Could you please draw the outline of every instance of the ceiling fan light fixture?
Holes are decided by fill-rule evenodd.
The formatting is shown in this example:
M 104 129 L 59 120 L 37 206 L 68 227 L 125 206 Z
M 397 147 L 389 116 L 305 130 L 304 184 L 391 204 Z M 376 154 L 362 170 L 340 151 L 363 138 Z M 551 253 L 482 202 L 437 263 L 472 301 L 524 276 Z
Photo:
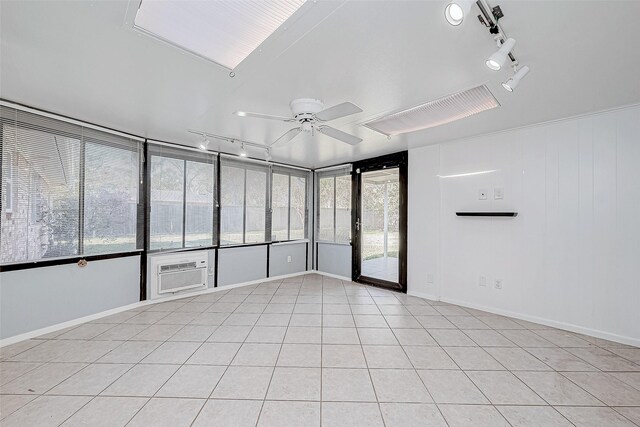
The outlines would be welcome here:
M 352 145 L 359 143 L 363 140 L 358 137 L 323 124 L 326 122 L 338 119 L 362 112 L 362 109 L 350 102 L 343 102 L 328 108 L 324 108 L 324 103 L 320 100 L 312 98 L 296 98 L 289 103 L 292 115 L 288 117 L 277 116 L 259 113 L 253 113 L 245 112 L 242 116 L 250 118 L 257 118 L 273 120 L 284 122 L 297 123 L 298 127 L 289 130 L 274 141 L 270 146 L 275 148 L 283 146 L 290 142 L 301 132 L 305 132 L 310 133 L 313 138 L 316 130 L 342 142 Z M 238 116 L 238 111 L 234 113 Z
M 508 38 L 500 47 L 500 48 L 489 57 L 486 62 L 486 66 L 492 70 L 496 71 L 500 70 L 505 63 L 509 54 L 515 45 L 516 41 L 512 38 Z
M 453 26 L 459 26 L 463 22 L 465 17 L 469 14 L 471 7 L 474 2 L 471 0 L 454 0 L 449 3 L 445 8 L 445 17 L 448 23 Z

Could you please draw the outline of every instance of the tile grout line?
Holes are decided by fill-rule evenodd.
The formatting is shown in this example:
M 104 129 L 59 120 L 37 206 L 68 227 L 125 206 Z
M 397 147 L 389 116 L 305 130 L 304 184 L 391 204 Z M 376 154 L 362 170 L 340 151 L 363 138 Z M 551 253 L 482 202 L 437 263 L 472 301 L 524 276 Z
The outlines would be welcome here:
M 249 296 L 253 294 L 263 283 L 254 286 L 250 294 L 239 294 L 244 296 L 243 301 L 239 302 L 232 312 L 227 312 L 225 319 L 221 320 L 219 325 L 209 325 L 216 327 L 204 341 L 197 340 L 191 341 L 169 341 L 175 336 L 185 329 L 188 326 L 210 326 L 208 325 L 197 325 L 190 323 L 196 319 L 193 319 L 188 323 L 175 324 L 174 326 L 181 326 L 167 338 L 159 342 L 161 343 L 138 361 L 139 362 L 133 363 L 131 367 L 107 385 L 101 392 L 94 396 L 72 414 L 66 420 L 70 418 L 96 398 L 102 396 L 100 394 L 136 366 L 142 363 L 143 360 L 148 357 L 164 344 L 168 342 L 182 343 L 191 342 L 198 342 L 200 343 L 191 354 L 191 356 L 206 343 L 210 342 L 208 341 L 229 317 L 232 314 L 239 313 L 240 308 L 244 302 L 245 303 Z M 190 313 L 190 311 L 176 311 L 177 309 L 168 312 L 153 323 L 149 324 L 144 324 L 146 327 L 133 336 L 123 340 L 106 340 L 109 341 L 122 341 L 116 347 L 108 351 L 100 356 L 95 360 L 91 362 L 76 362 L 86 364 L 79 371 L 75 372 L 61 381 L 58 382 L 47 390 L 37 395 L 31 395 L 25 394 L 25 396 L 34 396 L 33 399 L 14 411 L 12 414 L 21 410 L 21 408 L 41 397 L 49 396 L 47 393 L 70 378 L 84 371 L 91 365 L 110 364 L 123 364 L 115 362 L 100 363 L 99 360 L 119 348 L 127 342 L 157 342 L 159 341 L 139 340 L 131 339 L 145 331 L 162 320 L 174 313 Z M 49 341 L 90 342 L 103 341 L 105 340 L 96 340 L 97 337 L 121 325 L 136 325 L 136 323 L 124 323 L 128 320 L 150 310 L 148 309 L 140 311 L 136 310 L 134 315 L 120 323 L 114 324 L 109 328 L 90 338 L 84 339 L 83 338 L 77 339 L 59 338 L 59 337 L 68 333 L 87 324 L 93 324 L 93 322 L 88 322 L 82 325 L 78 325 L 74 328 L 65 331 L 60 334 L 50 338 L 40 340 L 36 338 L 35 340 L 42 341 L 42 342 L 19 352 L 6 359 L 2 359 L 2 362 L 22 362 L 18 360 L 10 360 L 30 350 L 38 347 Z M 553 328 L 541 329 L 542 330 L 547 330 L 556 331 L 556 333 L 563 333 L 570 334 L 578 339 L 585 341 L 588 345 L 587 347 L 575 347 L 571 346 L 563 347 L 551 342 L 550 343 L 554 347 L 538 347 L 541 348 L 548 348 L 559 349 L 566 352 L 574 358 L 584 363 L 589 366 L 593 366 L 590 362 L 568 350 L 572 348 L 586 348 L 599 349 L 603 351 L 608 355 L 612 355 L 631 364 L 631 366 L 639 365 L 637 363 L 610 350 L 606 347 L 603 347 L 599 341 L 591 342 L 583 339 L 577 334 L 572 333 Z M 531 370 L 517 370 L 513 371 L 505 367 L 505 370 L 500 372 L 508 372 L 512 375 L 529 390 L 535 395 L 539 397 L 546 405 L 515 405 L 518 406 L 528 406 L 535 407 L 539 406 L 551 408 L 557 413 L 559 413 L 555 406 L 551 405 L 527 384 L 518 377 L 515 373 L 526 372 L 551 372 L 559 374 L 595 400 L 599 401 L 601 400 L 592 395 L 588 391 L 565 375 L 566 374 L 572 372 L 582 372 L 580 371 L 558 371 L 549 365 L 549 370 L 539 371 L 533 369 Z M 321 393 L 320 400 L 323 401 L 322 396 L 322 373 L 324 368 L 322 365 L 322 348 L 324 345 L 324 339 L 325 299 L 325 289 L 329 289 L 324 284 L 324 277 L 323 279 L 321 293 L 321 299 L 320 328 L 321 340 L 320 344 L 321 348 L 321 363 L 320 370 L 321 376 L 320 381 Z M 343 292 L 347 299 L 347 305 L 349 308 L 351 313 L 351 317 L 354 322 L 354 326 L 360 345 L 361 350 L 365 359 L 366 368 L 369 374 L 369 378 L 374 388 L 374 393 L 376 396 L 376 401 L 378 400 L 377 396 L 371 375 L 371 369 L 376 369 L 368 367 L 368 361 L 364 353 L 364 348 L 360 337 L 360 333 L 359 329 L 355 323 L 355 316 L 352 309 L 352 305 L 349 299 L 349 295 L 346 290 L 344 281 L 340 281 Z M 246 342 L 251 333 L 258 325 L 260 317 L 259 315 L 258 318 L 254 323 L 244 340 L 241 344 L 230 362 L 226 366 L 224 371 L 214 386 L 208 398 L 202 398 L 204 402 L 192 422 L 196 422 L 195 421 L 209 399 L 211 399 L 213 392 L 237 355 L 239 351 Z M 605 371 L 593 365 L 594 371 L 585 371 L 588 373 L 599 373 L 607 376 L 614 380 L 632 388 L 635 389 L 637 388 L 629 384 L 625 381 L 619 379 L 612 374 L 619 372 L 621 373 L 628 372 L 639 372 L 634 370 L 618 371 Z M 444 329 L 457 330 L 463 334 L 473 342 L 476 344 L 473 348 L 478 348 L 488 353 L 491 358 L 501 365 L 503 364 L 494 358 L 493 354 L 487 352 L 485 348 L 504 348 L 501 346 L 483 346 L 479 345 L 457 324 L 452 322 L 454 327 Z M 71 362 L 49 360 L 45 362 L 37 362 L 21 361 L 25 363 L 34 363 L 36 366 L 8 382 L 7 384 L 19 379 L 31 372 L 43 366 L 50 365 L 54 365 L 58 363 L 75 363 Z M 544 340 L 547 340 L 544 336 L 537 333 L 537 329 L 530 329 L 525 325 L 519 325 L 523 328 L 511 329 L 499 329 L 487 324 L 490 329 L 486 329 L 494 332 L 502 336 L 508 341 L 510 341 L 507 337 L 502 334 L 501 331 L 510 330 L 521 330 L 530 332 Z M 284 341 L 289 330 L 294 312 L 290 314 L 288 325 L 285 329 L 285 336 L 280 344 L 280 348 L 266 392 L 267 393 L 272 381 L 282 349 L 283 349 Z M 133 419 L 141 409 L 145 407 L 152 398 L 158 398 L 157 393 L 170 379 L 174 377 L 178 370 L 184 366 L 189 359 L 188 357 L 182 364 L 179 364 L 177 370 L 159 387 L 151 398 L 146 397 L 147 400 L 131 419 Z M 532 353 L 527 349 L 532 349 L 537 347 L 523 347 L 515 343 L 515 347 L 505 347 L 508 348 L 516 348 L 524 351 L 533 358 L 546 366 L 546 362 L 539 357 Z M 275 291 L 271 293 L 271 297 L 262 309 L 260 315 L 264 314 L 266 309 L 272 301 L 278 290 L 283 289 L 284 281 L 281 281 Z M 387 316 L 394 316 L 399 314 L 391 313 L 387 314 L 381 313 L 382 316 L 389 329 L 396 339 L 397 340 L 396 331 L 390 327 Z M 407 310 L 412 318 L 418 322 L 421 326 L 421 328 L 407 328 L 409 329 L 424 330 L 429 335 L 431 335 L 428 330 L 416 317 L 411 311 Z M 207 313 L 207 309 L 210 308 L 228 293 L 228 290 L 219 298 L 213 302 L 210 303 L 205 310 L 196 313 L 202 314 Z M 594 407 L 608 408 L 621 416 L 627 418 L 625 415 L 620 413 L 613 408 L 616 408 L 603 402 L 603 406 Z M 373 300 L 373 305 L 381 312 L 379 303 L 374 298 L 374 294 L 371 294 L 368 289 L 364 288 Z M 187 300 L 180 306 L 184 306 L 190 302 L 199 302 L 193 297 L 188 297 L 177 301 Z M 486 317 L 488 318 L 494 316 L 480 316 L 469 312 L 468 316 L 476 319 L 484 323 L 481 317 Z M 492 404 L 488 398 L 490 405 L 480 405 L 483 406 L 491 406 L 495 408 L 513 406 L 513 405 Z M 436 346 L 428 346 L 433 347 L 440 348 L 448 354 L 448 352 L 434 339 Z M 398 343 L 406 357 L 408 357 L 406 351 L 405 346 L 398 341 Z M 418 375 L 428 394 L 432 397 L 422 378 Z M 393 294 L 384 292 L 375 296 L 393 296 Z M 455 365 L 459 368 L 458 370 L 466 373 L 455 360 L 452 359 Z M 266 393 L 265 397 L 262 401 L 262 405 L 258 419 L 259 421 L 262 409 L 266 400 Z M 302 283 L 298 289 L 298 297 L 301 293 L 304 282 L 304 278 Z M 384 417 L 382 416 L 380 402 L 378 402 L 378 408 L 384 424 Z M 409 361 L 413 367 L 413 371 L 417 374 L 417 370 L 409 358 Z M 581 405 L 565 404 L 567 405 L 555 405 L 558 406 L 576 406 L 581 407 Z M 498 318 L 504 318 L 509 320 L 516 321 L 507 317 L 495 315 Z M 400 305 L 406 309 L 408 307 L 400 300 Z M 298 304 L 296 296 L 296 301 L 293 305 L 293 311 Z M 440 313 L 439 315 L 451 321 L 448 316 L 443 315 Z M 434 404 L 441 414 L 442 415 L 438 404 Z M 447 304 L 438 304 L 438 306 L 451 306 Z M 344 326 L 334 326 L 337 328 L 349 328 Z M 148 311 L 151 313 L 158 313 L 162 311 Z M 437 306 L 432 306 L 425 300 L 427 306 L 435 307 Z M 482 391 L 478 388 L 481 394 L 486 397 Z M 467 377 L 475 386 L 475 383 L 467 376 Z M 451 347 L 466 347 L 464 346 L 448 346 Z M 52 396 L 66 396 L 64 395 L 49 395 Z M 469 369 L 470 372 L 478 369 Z M 148 363 L 145 365 L 156 365 L 154 364 Z M 482 369 L 481 369 L 477 371 L 487 371 Z M 170 322 L 165 325 L 172 325 Z M 399 329 L 408 329 L 406 328 L 396 328 Z M 255 343 L 261 343 L 259 340 Z M 587 408 L 592 406 L 583 406 Z M 449 316 L 453 318 L 457 316 Z M 162 363 L 162 365 L 166 365 L 166 363 Z M 167 365 L 175 365 L 170 363 Z M 247 399 L 239 399 L 243 401 Z M 12 415 L 10 413 L 7 417 Z M 446 418 L 443 417 L 447 423 Z M 330 316 L 332 314 L 326 314 Z M 561 416 L 565 417 L 560 413 Z M 248 312 L 244 314 L 249 314 Z M 500 414 L 503 414 L 499 411 Z

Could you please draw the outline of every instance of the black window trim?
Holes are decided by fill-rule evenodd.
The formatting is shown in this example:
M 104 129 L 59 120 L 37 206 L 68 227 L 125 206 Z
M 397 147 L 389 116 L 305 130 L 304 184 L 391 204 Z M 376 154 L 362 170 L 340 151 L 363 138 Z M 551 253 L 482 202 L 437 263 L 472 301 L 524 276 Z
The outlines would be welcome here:
M 148 255 L 163 252 L 172 252 L 219 249 L 249 246 L 268 245 L 285 241 L 270 241 L 239 244 L 221 245 L 219 213 L 220 209 L 220 186 L 221 158 L 224 157 L 246 165 L 249 169 L 251 163 L 264 165 L 268 168 L 284 168 L 311 177 L 311 188 L 307 188 L 308 198 L 315 204 L 313 195 L 315 178 L 315 170 L 279 162 L 270 162 L 259 159 L 241 157 L 235 154 L 206 150 L 207 154 L 215 157 L 214 209 L 215 224 L 214 228 L 215 240 L 211 246 L 190 247 L 179 249 L 149 250 L 150 169 L 148 165 L 151 154 L 150 145 L 166 145 L 176 150 L 185 151 L 198 151 L 196 148 L 182 144 L 151 138 L 147 138 L 131 133 L 121 131 L 91 122 L 77 119 L 0 97 L 0 106 L 43 116 L 75 125 L 124 138 L 128 138 L 137 143 L 137 148 L 132 145 L 128 149 L 139 152 L 140 176 L 138 212 L 136 238 L 138 250 L 100 254 L 79 254 L 63 257 L 49 258 L 11 263 L 0 264 L 0 272 L 5 272 L 60 265 L 74 264 L 81 260 L 92 261 L 122 258 L 141 255 L 140 300 L 146 299 L 146 260 Z M 286 241 L 311 244 L 312 238 L 308 218 L 305 225 L 305 238 Z M 115 146 L 122 149 L 127 149 L 125 145 L 112 143 L 88 137 L 86 142 Z M 2 175 L 3 140 L 2 136 L 3 130 L 0 125 L 0 180 Z M 77 134 L 68 134 L 58 131 L 59 136 L 78 138 Z M 267 209 L 270 209 L 271 196 L 267 194 Z M 188 156 L 189 160 L 204 162 L 196 157 Z M 55 129 L 42 128 L 49 133 L 54 133 Z M 267 184 L 267 193 L 270 193 L 270 183 Z M 0 184 L 0 200 L 3 191 Z

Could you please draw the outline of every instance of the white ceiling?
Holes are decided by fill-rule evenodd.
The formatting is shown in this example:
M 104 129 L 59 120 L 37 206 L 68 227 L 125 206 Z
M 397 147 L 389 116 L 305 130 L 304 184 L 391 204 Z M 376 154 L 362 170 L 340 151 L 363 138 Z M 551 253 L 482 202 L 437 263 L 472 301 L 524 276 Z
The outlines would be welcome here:
M 321 98 L 327 106 L 350 100 L 365 111 L 331 124 L 365 139 L 354 148 L 323 135 L 300 135 L 293 145 L 272 151 L 274 160 L 310 167 L 330 165 L 429 144 L 640 102 L 638 74 L 640 67 L 640 1 L 501 1 L 504 31 L 517 40 L 515 52 L 522 63 L 530 66 L 531 72 L 513 94 L 499 87 L 508 72 L 491 72 L 483 63 L 495 46 L 489 33 L 473 18 L 456 28 L 448 25 L 443 16 L 445 1 L 309 1 L 236 70 L 236 78 L 230 78 L 228 70 L 134 31 L 126 21 L 128 1 L 1 1 L 0 97 L 145 137 L 196 146 L 199 138 L 186 132 L 194 129 L 268 144 L 290 128 L 290 124 L 232 116 L 235 109 L 289 116 L 288 102 L 295 97 Z M 484 83 L 496 95 L 501 107 L 461 121 L 388 139 L 360 125 L 364 121 Z M 215 143 L 223 151 L 232 152 L 233 146 Z M 253 150 L 251 157 L 262 157 L 261 151 Z

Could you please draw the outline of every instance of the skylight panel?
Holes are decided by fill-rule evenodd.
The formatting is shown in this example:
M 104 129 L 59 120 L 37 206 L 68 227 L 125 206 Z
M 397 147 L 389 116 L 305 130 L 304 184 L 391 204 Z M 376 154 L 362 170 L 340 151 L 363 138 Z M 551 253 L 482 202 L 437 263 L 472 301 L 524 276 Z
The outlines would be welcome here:
M 304 0 L 242 1 L 227 0 L 215 1 L 172 1 L 142 0 L 135 18 L 135 28 L 185 50 L 215 62 L 232 70 L 248 56 L 294 13 L 304 4 Z
M 485 84 L 477 87 L 450 95 L 365 123 L 364 125 L 374 130 L 387 135 L 396 135 L 425 129 L 438 126 L 468 117 L 490 109 L 496 108 L 500 105 Z

